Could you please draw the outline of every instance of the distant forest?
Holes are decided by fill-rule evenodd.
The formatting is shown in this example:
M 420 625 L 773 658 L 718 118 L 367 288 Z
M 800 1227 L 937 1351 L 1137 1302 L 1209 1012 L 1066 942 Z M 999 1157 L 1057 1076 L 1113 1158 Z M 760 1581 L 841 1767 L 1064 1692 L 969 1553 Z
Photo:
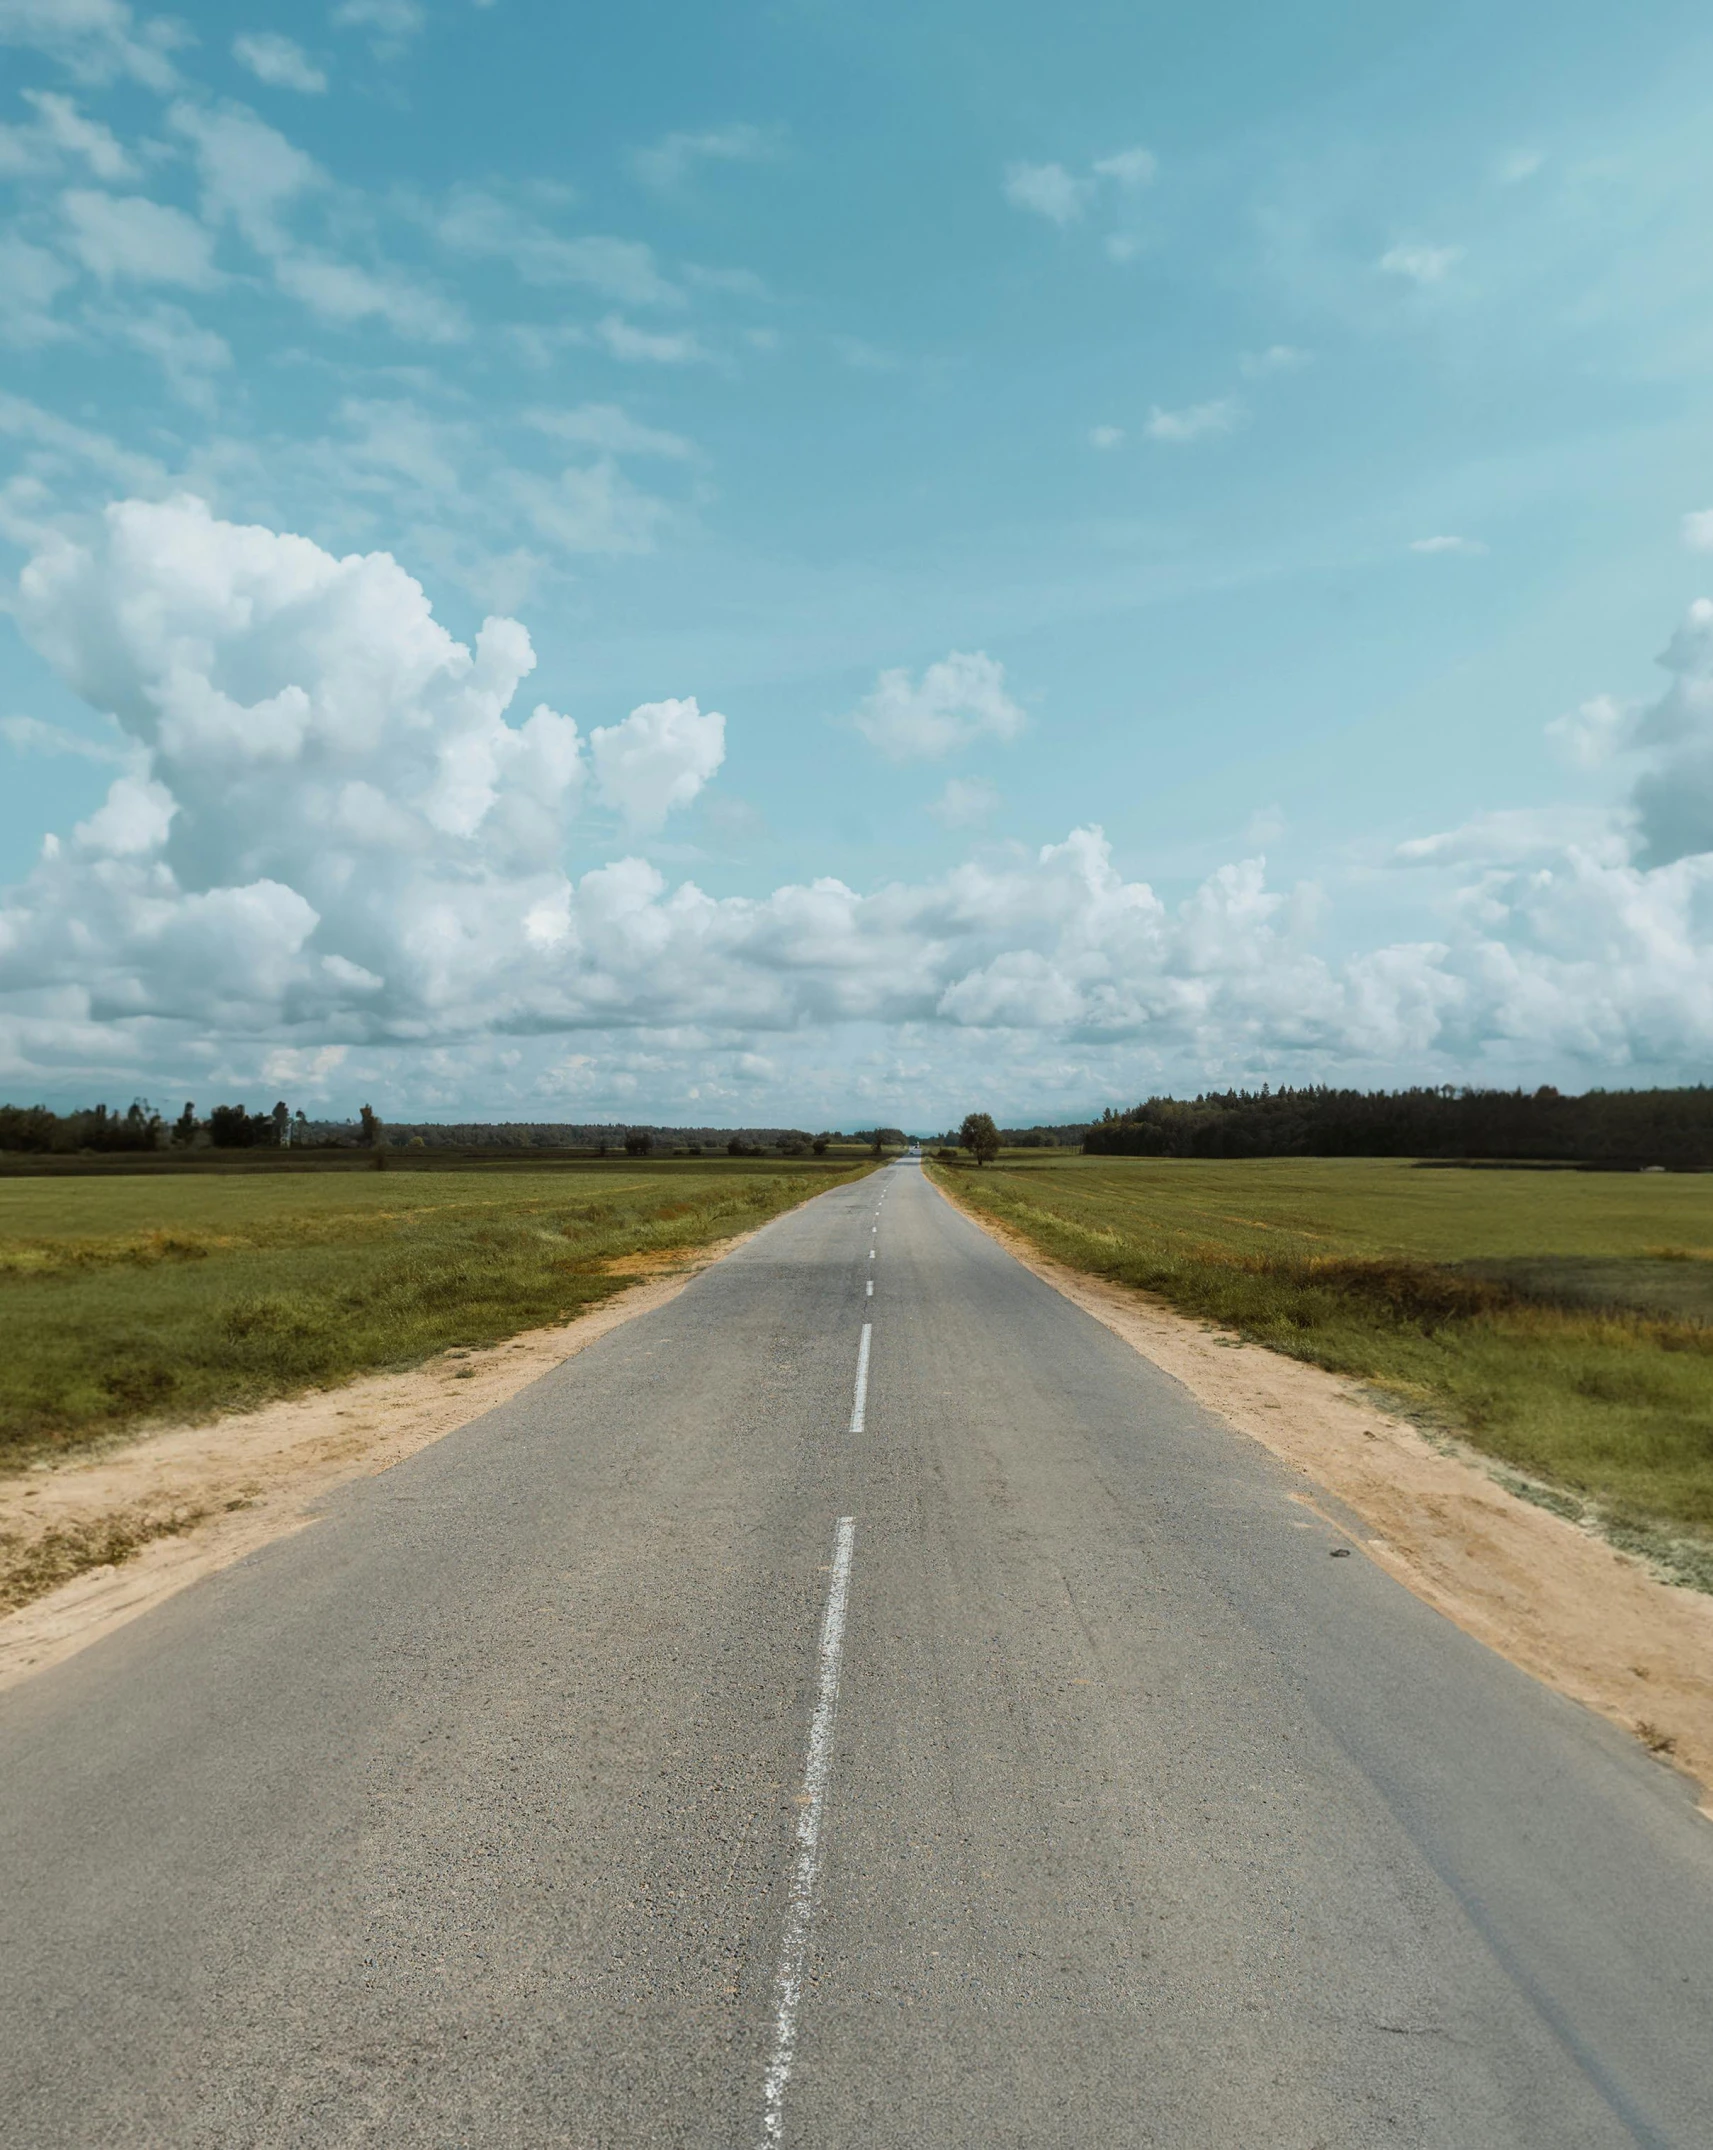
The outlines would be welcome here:
M 1450 1160 L 1567 1162 L 1624 1167 L 1713 1168 L 1713 1087 L 1562 1094 L 1549 1086 L 1532 1092 L 1442 1088 L 1371 1092 L 1320 1087 L 1202 1094 L 1192 1100 L 1157 1097 L 1096 1122 L 1000 1130 L 1005 1148 L 1080 1149 L 1095 1155 L 1207 1157 L 1312 1156 L 1403 1156 Z M 903 1130 L 883 1128 L 817 1135 L 789 1128 L 697 1128 L 579 1123 L 383 1123 L 367 1106 L 358 1121 L 311 1120 L 279 1103 L 266 1113 L 224 1103 L 199 1116 L 190 1104 L 171 1122 L 141 1099 L 122 1112 L 102 1104 L 58 1115 L 44 1106 L 0 1106 L 0 1151 L 64 1155 L 202 1148 L 431 1149 L 650 1155 L 804 1155 L 832 1143 L 904 1145 Z M 951 1130 L 937 1141 L 955 1147 L 958 1134 Z
M 153 1150 L 163 1141 L 163 1122 L 146 1103 L 138 1101 L 124 1114 L 100 1105 L 59 1115 L 40 1105 L 27 1107 L 0 1105 L 0 1150 L 41 1154 Z
M 1633 1167 L 1650 1164 L 1681 1168 L 1713 1166 L 1713 1087 L 1590 1092 L 1576 1097 L 1546 1086 L 1532 1092 L 1441 1088 L 1372 1093 L 1326 1087 L 1209 1093 L 1188 1101 L 1158 1097 L 1090 1126 L 1082 1134 L 1087 1154 L 1179 1157 L 1372 1156 L 1568 1162 Z
M 885 1141 L 902 1145 L 905 1137 L 896 1129 L 817 1134 L 786 1128 L 672 1128 L 644 1125 L 549 1123 L 383 1123 L 369 1106 L 356 1121 L 313 1120 L 279 1102 L 269 1111 L 250 1112 L 242 1103 L 219 1104 L 200 1117 L 191 1103 L 170 1123 L 144 1099 L 121 1111 L 102 1104 L 58 1114 L 44 1106 L 0 1105 L 0 1152 L 67 1155 L 209 1149 L 420 1149 L 580 1152 L 640 1155 L 806 1155 L 833 1143 Z
M 388 1124 L 385 1139 L 393 1146 L 420 1144 L 428 1148 L 528 1149 L 618 1151 L 630 1146 L 634 1154 L 645 1137 L 649 1153 L 667 1155 L 686 1150 L 712 1155 L 727 1153 L 733 1140 L 744 1144 L 750 1153 L 779 1149 L 790 1155 L 810 1148 L 815 1137 L 804 1131 L 784 1128 L 677 1128 L 652 1125 L 545 1123 L 399 1123 Z M 351 1131 L 326 1123 L 311 1123 L 312 1136 L 325 1124 L 329 1134 L 342 1134 L 349 1140 Z M 834 1133 L 828 1140 L 853 1140 Z

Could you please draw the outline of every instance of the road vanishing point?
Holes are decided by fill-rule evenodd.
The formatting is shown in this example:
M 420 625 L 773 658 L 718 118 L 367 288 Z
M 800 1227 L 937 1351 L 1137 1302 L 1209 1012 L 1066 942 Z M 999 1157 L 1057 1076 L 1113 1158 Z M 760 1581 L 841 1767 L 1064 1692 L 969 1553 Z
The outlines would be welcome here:
M 1713 2146 L 1713 1834 L 1686 1785 L 1627 1738 L 1497 1658 L 1391 1580 L 1299 1494 L 1304 1482 L 1009 1257 L 904 1162 L 778 1219 L 660 1309 L 611 1333 L 501 1408 L 328 1503 L 324 1516 L 0 1698 L 0 2138 L 13 2150 L 117 2145 L 760 2150 L 1114 2150 L 1594 2150 Z

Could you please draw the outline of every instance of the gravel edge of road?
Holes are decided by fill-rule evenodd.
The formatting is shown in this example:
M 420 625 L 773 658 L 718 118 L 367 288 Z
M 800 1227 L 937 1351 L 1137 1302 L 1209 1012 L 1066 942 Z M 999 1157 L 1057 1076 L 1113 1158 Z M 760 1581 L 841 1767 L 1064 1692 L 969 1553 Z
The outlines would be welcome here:
M 1700 1811 L 1713 1821 L 1713 1599 L 1656 1578 L 1640 1560 L 1506 1489 L 1477 1460 L 1430 1441 L 1418 1427 L 1380 1407 L 1348 1381 L 1192 1318 L 1134 1289 L 1076 1270 L 964 1201 L 933 1172 L 923 1175 L 955 1210 L 1036 1275 L 1185 1387 L 1198 1402 L 1287 1462 L 1347 1513 L 1325 1517 L 1359 1550 L 1447 1618 L 1530 1675 L 1617 1724 L 1700 1788 Z

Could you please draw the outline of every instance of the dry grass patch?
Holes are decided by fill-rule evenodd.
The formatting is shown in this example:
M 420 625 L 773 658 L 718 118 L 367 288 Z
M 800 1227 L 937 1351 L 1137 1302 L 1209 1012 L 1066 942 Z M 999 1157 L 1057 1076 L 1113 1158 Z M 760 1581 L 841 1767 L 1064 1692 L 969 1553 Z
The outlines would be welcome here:
M 52 1528 L 31 1538 L 0 1533 L 0 1615 L 15 1610 L 89 1570 L 124 1563 L 147 1545 L 161 1538 L 180 1536 L 206 1519 L 206 1509 L 189 1507 L 154 1516 L 121 1511 L 86 1524 Z

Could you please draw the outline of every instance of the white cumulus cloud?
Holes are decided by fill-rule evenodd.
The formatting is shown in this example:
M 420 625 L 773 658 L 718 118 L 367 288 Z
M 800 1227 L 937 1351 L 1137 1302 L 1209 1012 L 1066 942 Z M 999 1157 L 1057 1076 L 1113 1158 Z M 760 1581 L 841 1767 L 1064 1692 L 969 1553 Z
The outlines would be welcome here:
M 1573 765 L 1590 768 L 1604 765 L 1626 742 L 1634 721 L 1634 709 L 1605 694 L 1585 700 L 1578 708 L 1549 722 L 1544 731 Z
M 610 353 L 621 361 L 673 365 L 701 363 L 711 355 L 693 332 L 659 332 L 642 329 L 616 315 L 607 315 L 597 325 L 597 334 Z
M 1153 406 L 1144 427 L 1147 438 L 1158 442 L 1181 445 L 1229 434 L 1243 423 L 1248 413 L 1238 399 L 1226 397 L 1176 409 Z
M 94 190 L 74 189 L 63 194 L 60 205 L 72 251 L 88 270 L 104 282 L 127 281 L 207 288 L 216 281 L 211 237 L 204 227 L 177 209 L 140 196 L 116 196 Z
M 56 867 L 98 912 L 116 965 L 131 952 L 135 1001 L 206 1000 L 195 974 L 166 978 L 147 951 L 175 919 L 242 915 L 248 936 L 273 935 L 266 962 L 279 994 L 327 1007 L 341 996 L 323 957 L 354 963 L 408 999 L 447 990 L 480 941 L 484 919 L 558 884 L 557 849 L 586 773 L 575 723 L 542 706 L 519 725 L 507 713 L 535 658 L 524 630 L 511 620 L 489 619 L 471 651 L 437 625 L 419 586 L 385 553 L 338 560 L 305 540 L 220 522 L 196 499 L 113 507 L 95 547 L 55 542 L 26 567 L 17 596 L 20 625 L 70 685 L 93 706 L 111 714 L 150 761 L 147 778 L 126 775 Z M 51 974 L 75 925 L 68 913 L 31 906 L 26 960 Z M 130 880 L 89 870 L 91 856 L 130 858 L 152 852 Z
M 370 31 L 371 47 L 379 58 L 395 57 L 410 39 L 423 29 L 427 17 L 418 0 L 340 0 L 329 18 L 335 27 Z
M 279 256 L 275 263 L 275 278 L 280 290 L 332 323 L 349 324 L 374 319 L 382 321 L 403 337 L 441 343 L 457 341 L 468 333 L 468 323 L 460 307 L 405 275 L 389 269 L 373 270 L 305 247 Z
M 1095 161 L 1093 169 L 1098 176 L 1114 181 L 1123 188 L 1139 188 L 1149 185 L 1157 175 L 1158 161 L 1155 155 L 1144 147 L 1136 146 Z
M 327 77 L 324 71 L 311 62 L 299 44 L 277 32 L 243 33 L 233 39 L 232 54 L 240 65 L 266 85 L 307 94 L 323 94 L 327 88 Z
M 1026 723 L 1025 713 L 1005 690 L 1003 666 L 983 652 L 954 652 L 926 668 L 918 681 L 904 667 L 883 671 L 874 690 L 859 704 L 852 721 L 865 738 L 893 760 L 937 758 L 984 735 L 1004 739 L 1015 736 Z
M 590 741 L 591 760 L 601 799 L 635 829 L 644 832 L 657 830 L 673 811 L 689 805 L 717 772 L 725 755 L 725 718 L 717 712 L 702 713 L 694 697 L 641 705 L 617 726 L 594 728 Z
M 170 54 L 187 39 L 185 28 L 171 16 L 141 19 L 124 0 L 0 0 L 0 45 L 36 49 L 53 57 L 80 79 L 100 85 L 124 77 L 158 92 L 170 88 L 176 77 Z
M 387 263 L 361 264 L 304 240 L 293 230 L 293 219 L 310 197 L 332 195 L 331 181 L 315 160 L 249 109 L 236 104 L 213 109 L 184 100 L 171 107 L 168 125 L 191 146 L 202 187 L 202 213 L 211 225 L 231 225 L 268 265 L 278 290 L 338 326 L 378 319 L 402 336 L 434 342 L 453 341 L 467 332 L 467 322 L 455 302 Z
M 43 138 L 55 151 L 83 160 L 95 178 L 111 183 L 135 177 L 136 164 L 108 127 L 83 115 L 72 100 L 62 95 L 38 90 L 24 90 L 24 100 L 35 109 Z
M 1077 178 L 1058 162 L 1036 164 L 1021 162 L 1010 165 L 1005 172 L 1003 186 L 1004 198 L 1014 206 L 1042 216 L 1061 227 L 1080 219 L 1094 191 L 1091 181 Z
M 670 133 L 657 143 L 635 153 L 631 163 L 638 176 L 650 186 L 664 191 L 682 183 L 698 165 L 709 163 L 760 163 L 774 160 L 782 153 L 778 133 L 747 123 L 734 123 L 704 130 Z
M 1454 245 L 1437 245 L 1414 243 L 1401 243 L 1391 247 L 1379 258 L 1378 267 L 1384 273 L 1396 275 L 1424 286 L 1440 283 L 1463 256 L 1464 248 Z
M 1079 221 L 1097 201 L 1133 196 L 1150 185 L 1158 173 L 1158 159 L 1143 146 L 1134 146 L 1095 160 L 1084 174 L 1074 173 L 1060 162 L 1015 162 L 1006 167 L 1001 187 L 1005 199 L 1013 206 L 1043 217 L 1062 228 Z M 1128 260 L 1140 249 L 1133 234 L 1115 233 L 1104 242 L 1112 259 Z
M 564 866 L 567 831 L 591 803 L 618 822 L 627 848 L 700 793 L 723 764 L 726 722 L 690 696 L 649 703 L 590 735 L 545 705 L 517 706 L 535 655 L 518 621 L 491 617 L 468 646 L 445 631 L 413 577 L 384 552 L 337 557 L 305 539 L 221 521 L 197 500 L 117 503 L 88 542 L 43 538 L 13 600 L 18 625 L 73 692 L 118 724 L 109 796 L 0 900 L 0 1071 L 30 1086 L 124 1070 L 140 1084 L 220 1063 L 440 1087 L 447 1099 L 501 1095 L 516 1064 L 554 1096 L 703 1099 L 693 1116 L 753 1115 L 757 1084 L 777 1095 L 941 1096 L 977 1080 L 1020 1103 L 1128 1093 L 1183 1079 L 1380 1079 L 1678 1079 L 1713 1055 L 1713 600 L 1693 605 L 1663 655 L 1668 688 L 1646 708 L 1591 702 L 1562 731 L 1632 770 L 1620 804 L 1495 812 L 1401 846 L 1396 863 L 1423 914 L 1410 934 L 1375 945 L 1364 884 L 1330 923 L 1326 894 L 1271 886 L 1260 858 L 1236 859 L 1172 902 L 1123 866 L 1098 828 L 864 893 L 828 876 L 745 897 L 714 897 L 632 851 L 574 876 Z M 956 652 L 921 675 L 885 673 L 856 721 L 900 760 L 1015 731 L 1024 719 L 992 658 Z M 933 810 L 969 826 L 993 804 L 986 785 L 952 783 Z M 61 745 L 44 727 L 9 721 L 3 736 L 26 752 Z
M 1713 599 L 1696 599 L 1659 660 L 1672 679 L 1666 694 L 1638 715 L 1626 744 L 1643 757 L 1643 769 L 1633 791 L 1644 861 L 1663 866 L 1713 852 Z
M 272 255 L 290 244 L 282 222 L 286 210 L 307 192 L 327 186 L 326 177 L 312 158 L 245 107 L 233 105 L 215 111 L 183 100 L 170 108 L 169 125 L 192 146 L 203 191 L 203 213 L 213 223 L 231 222 L 258 251 Z
M 1077 223 L 1099 205 L 1123 219 L 1135 217 L 1135 199 L 1158 175 L 1158 157 L 1148 148 L 1132 146 L 1095 159 L 1086 172 L 1075 172 L 1061 163 L 1008 163 L 999 189 L 1011 206 L 1064 228 Z M 1108 259 L 1127 263 L 1140 253 L 1143 242 L 1135 230 L 1115 230 L 1102 240 Z

